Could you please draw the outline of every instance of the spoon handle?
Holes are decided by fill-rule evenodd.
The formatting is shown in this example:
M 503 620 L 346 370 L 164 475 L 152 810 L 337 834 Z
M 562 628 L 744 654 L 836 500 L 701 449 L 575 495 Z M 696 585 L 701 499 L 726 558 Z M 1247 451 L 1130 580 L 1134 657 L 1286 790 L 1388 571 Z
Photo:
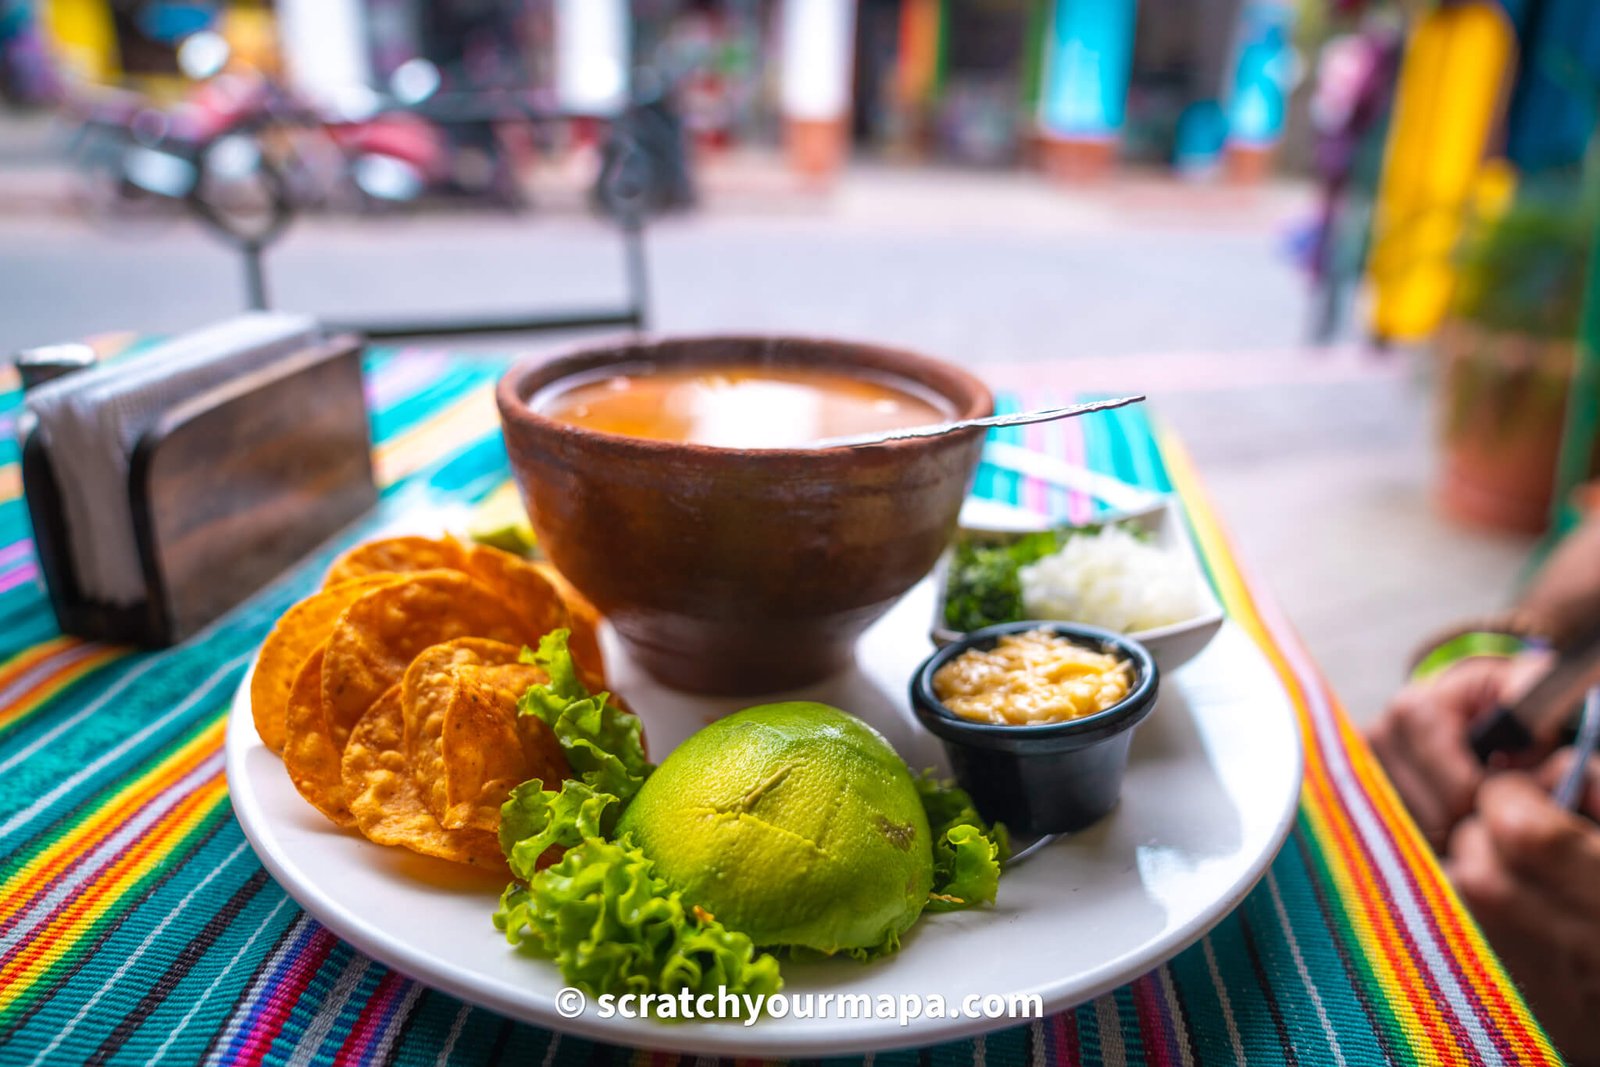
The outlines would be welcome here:
M 1587 693 L 1581 717 L 1577 738 L 1573 745 L 1575 756 L 1566 774 L 1558 785 L 1553 795 L 1557 804 L 1568 811 L 1577 811 L 1582 805 L 1588 764 L 1600 743 L 1600 688 L 1591 688 Z
M 948 424 L 953 427 L 1005 427 L 1051 421 L 1122 407 L 1146 400 L 1143 394 L 1112 399 L 1088 402 L 1062 407 L 990 416 Z M 906 436 L 923 436 L 914 429 Z
M 1145 396 L 1137 395 L 1039 410 L 1012 413 L 856 435 L 829 438 L 816 442 L 816 447 L 848 447 L 878 444 L 901 440 L 938 436 L 973 428 L 1005 427 L 1051 421 L 1122 407 L 1143 401 Z

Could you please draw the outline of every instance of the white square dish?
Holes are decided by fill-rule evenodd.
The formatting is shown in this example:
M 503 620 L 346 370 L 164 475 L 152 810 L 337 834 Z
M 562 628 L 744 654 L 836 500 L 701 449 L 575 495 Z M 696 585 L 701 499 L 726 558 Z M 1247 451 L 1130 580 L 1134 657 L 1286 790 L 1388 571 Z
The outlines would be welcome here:
M 1205 648 L 1221 627 L 1225 616 L 1208 581 L 1202 572 L 1177 501 L 1164 494 L 1135 509 L 1103 513 L 1094 520 L 1099 523 L 1114 523 L 1146 531 L 1156 547 L 1185 561 L 1192 571 L 1205 608 L 1189 620 L 1127 634 L 1148 649 L 1162 672 L 1171 672 L 1189 661 Z M 975 501 L 963 511 L 958 537 L 986 543 L 1002 544 L 1026 533 L 1048 529 L 1052 524 L 1042 516 L 1020 509 L 985 501 Z M 948 552 L 936 572 L 937 599 L 931 637 L 941 647 L 962 635 L 944 624 Z

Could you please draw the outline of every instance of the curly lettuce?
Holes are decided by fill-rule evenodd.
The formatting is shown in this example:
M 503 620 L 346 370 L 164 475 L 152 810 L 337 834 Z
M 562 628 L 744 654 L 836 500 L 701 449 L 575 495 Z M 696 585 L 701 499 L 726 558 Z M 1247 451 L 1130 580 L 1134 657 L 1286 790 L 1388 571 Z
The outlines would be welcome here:
M 598 791 L 578 778 L 562 781 L 559 791 L 546 790 L 540 779 L 531 779 L 515 788 L 507 802 L 502 806 L 499 833 L 500 845 L 516 877 L 526 880 L 532 877 L 541 856 L 552 847 L 573 848 L 592 838 L 608 838 L 615 824 L 621 801 L 614 794 Z
M 519 714 L 537 716 L 557 738 L 575 775 L 552 790 L 537 778 L 518 785 L 501 809 L 500 844 L 518 882 L 507 886 L 493 921 L 510 943 L 556 962 L 567 982 L 592 994 L 634 992 L 750 995 L 745 1007 L 782 987 L 776 959 L 760 954 L 746 935 L 728 929 L 655 876 L 649 860 L 630 842 L 610 841 L 621 812 L 653 770 L 644 753 L 640 720 L 583 687 L 568 649 L 568 631 L 558 629 L 542 639 L 537 650 L 524 650 L 522 660 L 542 667 L 549 681 L 529 688 L 519 702 Z M 537 864 L 556 847 L 564 850 L 558 861 L 540 871 Z
M 611 704 L 608 693 L 591 694 L 582 684 L 568 648 L 569 630 L 559 629 L 542 638 L 537 651 L 523 649 L 522 660 L 542 667 L 549 681 L 530 687 L 519 700 L 519 714 L 539 717 L 557 739 L 575 775 L 551 790 L 538 778 L 518 785 L 501 809 L 500 844 L 515 876 L 526 881 L 534 875 L 539 859 L 552 847 L 573 848 L 590 839 L 609 837 L 618 816 L 653 768 L 644 752 L 639 718 Z
M 576 776 L 598 791 L 613 794 L 624 806 L 635 794 L 653 768 L 644 754 L 640 719 L 610 703 L 609 693 L 590 694 L 580 681 L 568 647 L 569 631 L 561 628 L 542 638 L 537 651 L 523 649 L 522 660 L 540 666 L 550 678 L 547 683 L 530 687 L 519 701 L 519 714 L 537 716 L 557 737 Z
M 740 998 L 745 1006 L 783 987 L 776 958 L 757 951 L 748 936 L 728 929 L 702 909 L 685 903 L 680 893 L 654 874 L 650 860 L 626 838 L 616 843 L 592 837 L 567 851 L 559 862 L 533 875 L 526 886 L 512 883 L 504 893 L 493 921 L 511 944 L 557 963 L 565 980 L 595 997 L 607 993 L 726 994 Z
M 1002 867 L 1009 853 L 1009 839 L 1003 825 L 988 826 L 979 815 L 968 794 L 953 783 L 926 774 L 913 777 L 929 823 L 933 845 L 934 878 L 927 909 L 934 912 L 958 910 L 995 902 Z

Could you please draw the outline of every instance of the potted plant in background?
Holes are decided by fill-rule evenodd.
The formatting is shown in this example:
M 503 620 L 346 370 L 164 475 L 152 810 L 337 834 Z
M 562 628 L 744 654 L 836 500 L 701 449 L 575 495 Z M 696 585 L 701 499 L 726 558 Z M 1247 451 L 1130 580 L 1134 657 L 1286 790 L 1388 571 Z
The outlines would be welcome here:
M 1441 453 L 1437 497 L 1443 512 L 1461 521 L 1504 531 L 1537 534 L 1547 527 L 1568 395 L 1571 386 L 1595 214 L 1584 197 L 1574 189 L 1522 191 L 1504 211 L 1475 223 L 1463 242 L 1452 310 L 1434 340 L 1439 377 Z

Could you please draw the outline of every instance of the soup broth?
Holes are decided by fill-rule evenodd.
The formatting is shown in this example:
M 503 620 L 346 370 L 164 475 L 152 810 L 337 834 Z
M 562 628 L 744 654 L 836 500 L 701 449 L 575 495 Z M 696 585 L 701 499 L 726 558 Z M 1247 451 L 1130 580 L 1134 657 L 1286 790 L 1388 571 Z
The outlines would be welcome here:
M 556 420 L 595 431 L 641 438 L 735 448 L 801 448 L 826 438 L 933 424 L 951 419 L 955 413 L 936 394 L 890 377 L 870 377 L 820 368 L 733 364 L 624 369 L 553 386 L 548 396 L 536 394 L 531 404 L 539 413 Z

